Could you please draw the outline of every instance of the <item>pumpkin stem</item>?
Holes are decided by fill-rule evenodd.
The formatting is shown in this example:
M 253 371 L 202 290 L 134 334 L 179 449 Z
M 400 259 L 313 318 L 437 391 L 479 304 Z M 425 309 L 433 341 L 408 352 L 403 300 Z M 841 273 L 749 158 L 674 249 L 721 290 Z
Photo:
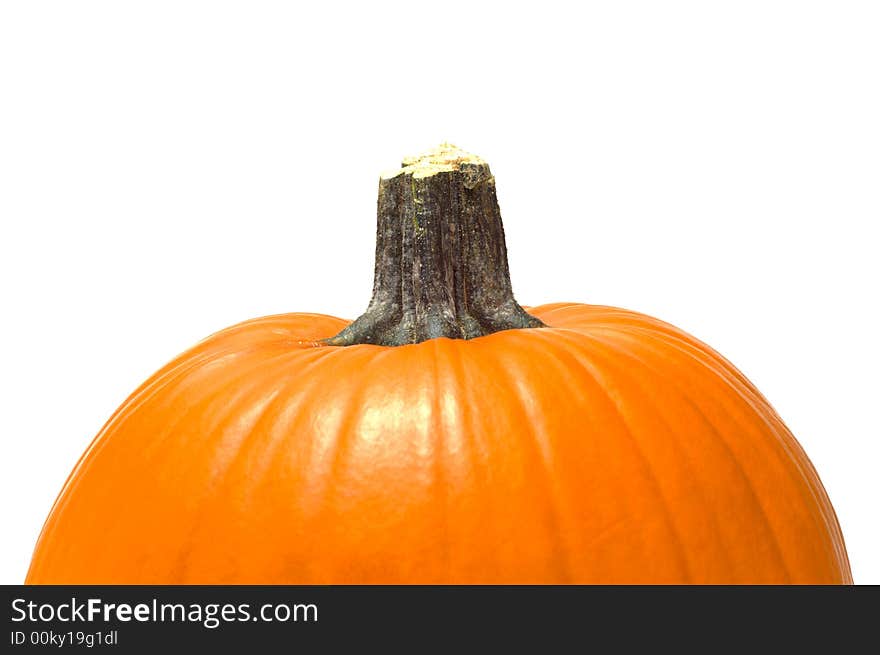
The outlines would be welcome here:
M 365 343 L 388 346 L 411 344 L 439 337 L 469 339 L 508 329 L 542 327 L 543 323 L 523 310 L 514 299 L 510 281 L 503 227 L 495 191 L 495 181 L 487 163 L 446 143 L 419 156 L 404 159 L 401 169 L 381 176 L 379 185 L 376 257 L 373 296 L 364 314 L 325 344 L 342 346 Z

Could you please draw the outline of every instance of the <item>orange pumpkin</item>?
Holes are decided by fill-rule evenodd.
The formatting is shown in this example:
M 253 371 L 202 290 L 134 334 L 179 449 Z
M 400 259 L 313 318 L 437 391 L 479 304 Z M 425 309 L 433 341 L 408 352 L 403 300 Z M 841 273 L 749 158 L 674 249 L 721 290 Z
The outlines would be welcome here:
M 249 321 L 216 333 L 161 369 L 124 403 L 86 451 L 59 496 L 37 544 L 28 583 L 848 583 L 852 582 L 842 534 L 821 482 L 798 443 L 759 391 L 726 360 L 698 340 L 659 320 L 617 308 L 565 303 L 531 308 L 528 327 L 499 326 L 501 318 L 510 319 L 512 305 L 473 312 L 482 334 L 469 334 L 462 304 L 450 300 L 453 327 L 471 339 L 432 335 L 445 309 L 431 302 L 406 304 L 425 295 L 431 258 L 447 261 L 453 252 L 451 297 L 478 278 L 473 252 L 486 259 L 488 238 L 503 256 L 503 237 L 487 227 L 485 208 L 494 202 L 494 184 L 487 178 L 468 188 L 483 162 L 447 148 L 416 161 L 382 181 L 376 290 L 358 339 L 347 321 L 317 314 L 283 314 Z M 382 261 L 390 261 L 400 240 L 420 267 L 418 283 L 389 301 L 382 294 Z M 491 296 L 483 287 L 468 286 L 465 300 L 472 309 Z M 383 211 L 411 238 L 382 231 Z M 414 343 L 388 346 L 389 334 L 407 334 Z M 438 225 L 440 252 L 425 243 Z M 390 316 L 410 327 L 392 329 Z M 443 204 L 448 190 L 457 210 Z

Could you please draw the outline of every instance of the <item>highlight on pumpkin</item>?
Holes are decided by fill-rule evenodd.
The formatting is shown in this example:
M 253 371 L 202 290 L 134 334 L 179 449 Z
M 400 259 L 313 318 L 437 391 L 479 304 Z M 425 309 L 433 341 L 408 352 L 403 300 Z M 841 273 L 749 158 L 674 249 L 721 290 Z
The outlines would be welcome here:
M 373 294 L 363 315 L 354 321 L 313 313 L 293 313 L 253 319 L 214 333 L 158 370 L 113 414 L 74 468 L 43 527 L 27 575 L 28 584 L 82 584 L 639 583 L 776 583 L 847 584 L 852 582 L 843 536 L 823 485 L 802 448 L 763 395 L 735 367 L 706 344 L 661 320 L 616 307 L 554 302 L 525 309 L 514 299 L 494 178 L 484 160 L 445 144 L 380 178 Z

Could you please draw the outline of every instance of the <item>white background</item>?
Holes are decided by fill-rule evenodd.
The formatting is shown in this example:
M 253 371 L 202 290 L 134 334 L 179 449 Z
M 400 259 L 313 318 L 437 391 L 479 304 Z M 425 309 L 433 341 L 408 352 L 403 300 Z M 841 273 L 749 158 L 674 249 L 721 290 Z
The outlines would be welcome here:
M 617 305 L 660 316 L 712 344 L 746 373 L 776 406 L 815 463 L 836 508 L 858 583 L 880 583 L 880 486 L 878 248 L 880 209 L 880 4 L 869 2 L 718 2 L 486 3 L 467 1 L 381 3 L 151 2 L 4 2 L 0 7 L 0 345 L 0 449 L 0 583 L 22 582 L 41 524 L 74 461 L 118 404 L 156 368 L 201 337 L 245 318 L 288 311 L 316 311 L 354 318 L 364 307 L 371 288 L 376 188 L 379 171 L 395 167 L 402 156 L 448 140 L 489 160 L 497 179 L 517 299 L 526 304 L 568 300 Z

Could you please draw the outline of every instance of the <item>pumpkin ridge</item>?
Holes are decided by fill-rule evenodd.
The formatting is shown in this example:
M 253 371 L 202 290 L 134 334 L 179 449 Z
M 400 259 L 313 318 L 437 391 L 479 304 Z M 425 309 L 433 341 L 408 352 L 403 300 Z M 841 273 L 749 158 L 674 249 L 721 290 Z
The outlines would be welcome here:
M 25 578 L 26 585 L 35 576 L 43 565 L 43 552 L 40 548 L 41 542 L 50 540 L 58 527 L 59 521 L 74 496 L 75 491 L 86 473 L 96 461 L 99 454 L 106 446 L 109 433 L 115 428 L 121 417 L 129 415 L 129 411 L 132 407 L 139 408 L 160 391 L 164 390 L 168 376 L 181 377 L 200 364 L 196 362 L 188 362 L 182 355 L 173 359 L 164 366 L 135 390 L 107 420 L 77 461 L 58 494 L 42 527 L 35 546 L 35 555 L 32 560 Z M 202 358 L 208 358 L 207 354 L 200 354 Z
M 451 558 L 450 554 L 451 546 L 449 537 L 450 531 L 449 493 L 446 481 L 447 451 L 448 447 L 445 427 L 439 405 L 441 391 L 444 387 L 440 380 L 440 357 L 443 339 L 435 339 L 430 341 L 431 345 L 431 352 L 429 356 L 432 368 L 431 381 L 432 388 L 428 392 L 431 398 L 430 425 L 429 429 L 436 435 L 433 457 L 433 496 L 439 500 L 436 504 L 440 515 L 436 522 L 440 528 L 437 532 L 437 542 L 441 544 L 440 553 L 445 579 L 449 579 L 451 570 Z
M 243 380 L 251 379 L 255 373 L 280 360 L 296 355 L 304 354 L 310 351 L 286 351 L 248 362 L 233 362 L 231 366 L 238 369 L 221 384 L 208 388 L 200 383 L 198 387 L 201 392 L 197 401 L 188 403 L 185 410 L 176 414 L 174 419 L 165 423 L 162 430 L 151 441 L 151 450 L 157 449 L 176 437 L 178 426 L 195 413 L 204 413 L 203 403 L 210 404 L 217 403 L 228 394 L 229 389 L 239 386 Z M 203 442 L 210 442 L 217 424 L 224 423 L 230 409 L 244 400 L 240 397 L 231 406 L 227 403 L 224 411 L 208 412 L 214 415 L 210 430 L 203 431 Z M 171 390 L 165 401 L 170 404 L 181 397 L 191 392 L 193 381 L 185 377 L 175 381 L 177 387 Z M 226 357 L 230 355 L 259 354 L 260 350 L 255 348 L 245 352 L 225 352 L 219 357 Z M 186 373 L 190 374 L 203 365 L 216 362 L 219 358 L 215 358 L 210 362 L 203 362 Z M 252 384 L 251 390 L 266 381 L 261 380 Z M 127 416 L 134 416 L 134 411 Z
M 705 414 L 693 401 L 679 384 L 665 376 L 653 366 L 627 349 L 621 348 L 593 335 L 592 337 L 601 343 L 608 349 L 630 360 L 666 380 L 666 384 L 672 384 L 685 402 L 691 405 L 701 420 L 705 424 L 728 455 L 739 473 L 749 496 L 754 502 L 764 523 L 772 545 L 772 549 L 783 570 L 786 583 L 791 583 L 791 576 L 778 537 L 771 521 L 757 495 L 750 477 L 722 434 L 713 424 L 706 419 Z M 658 410 L 656 416 L 666 426 L 671 436 L 675 439 L 675 433 Z M 644 392 L 645 387 L 640 383 L 634 381 L 634 385 Z M 676 439 L 681 453 L 686 451 Z M 724 540 L 719 537 L 718 542 L 723 545 Z M 707 512 L 715 521 L 713 512 Z M 719 535 L 716 522 L 715 534 Z M 693 471 L 693 464 L 688 467 Z M 623 370 L 621 366 L 618 370 Z
M 786 457 L 778 457 L 779 461 L 791 464 L 797 472 L 801 484 L 809 493 L 813 501 L 813 507 L 818 508 L 821 520 L 829 534 L 836 561 L 846 563 L 846 570 L 849 566 L 842 534 L 835 512 L 822 482 L 805 452 L 793 436 L 779 415 L 761 393 L 734 367 L 730 365 L 733 371 L 724 367 L 724 377 L 729 387 L 763 419 L 765 425 L 772 433 Z M 706 346 L 706 351 L 683 339 L 664 334 L 663 339 L 666 344 L 694 361 L 700 366 L 716 372 L 716 359 L 721 359 L 723 364 L 728 361 Z M 625 331 L 636 332 L 639 328 L 629 325 Z
M 295 415 L 304 419 L 310 418 L 308 408 L 315 405 L 315 398 L 327 385 L 325 368 L 328 359 L 342 359 L 341 366 L 345 366 L 355 352 L 344 353 L 340 349 L 322 348 L 303 351 L 305 353 L 316 353 L 314 357 L 291 375 L 289 370 L 279 371 L 270 379 L 261 381 L 260 387 L 271 386 L 275 388 L 274 397 L 264 408 L 254 424 L 254 428 L 261 419 L 265 419 L 270 405 L 284 406 L 291 402 L 291 391 L 295 389 L 303 392 Z M 230 457 L 231 462 L 222 475 L 222 479 L 217 484 L 217 493 L 213 494 L 214 499 L 225 499 L 228 495 L 222 492 L 229 487 L 235 469 L 244 465 L 242 455 L 255 431 L 252 427 L 244 436 L 236 450 L 235 456 Z M 219 424 L 225 424 L 231 416 L 237 416 L 238 412 L 235 406 L 226 406 L 219 419 Z M 253 493 L 253 489 L 263 482 L 263 477 L 252 478 L 241 490 L 244 494 Z M 281 434 L 276 436 L 277 444 L 273 451 L 283 447 L 293 431 L 288 428 Z M 304 375 L 307 371 L 316 375 L 304 385 Z M 270 460 L 267 469 L 272 467 L 272 458 L 264 455 L 264 459 Z M 368 356 L 368 353 L 361 352 L 360 356 Z M 277 356 L 282 358 L 290 352 Z M 193 582 L 202 582 L 200 577 Z M 333 367 L 330 371 L 335 371 L 339 367 Z M 338 437 L 338 430 L 333 433 Z M 270 428 L 269 433 L 275 432 Z
M 199 498 L 199 506 L 203 511 L 194 512 L 194 519 L 186 531 L 186 535 L 182 540 L 172 578 L 186 580 L 191 569 L 190 560 L 197 549 L 193 547 L 195 537 L 206 523 L 204 510 L 225 496 L 222 492 L 227 488 L 229 478 L 235 466 L 244 444 L 254 433 L 254 428 L 265 414 L 267 408 L 280 396 L 277 387 L 259 411 L 257 416 L 253 417 L 250 428 L 245 430 L 233 453 L 226 456 L 227 462 L 220 473 L 212 472 L 206 482 L 215 492 L 209 497 Z M 216 421 L 222 425 L 225 424 L 227 416 L 240 406 L 251 404 L 255 390 L 251 389 L 241 395 L 236 402 L 226 406 L 224 415 Z M 215 438 L 211 456 L 212 468 L 216 466 L 219 440 Z M 213 436 L 217 433 L 215 428 L 209 431 Z
M 213 412 L 205 410 L 227 396 L 231 388 L 238 387 L 242 380 L 252 379 L 253 373 L 264 368 L 270 363 L 289 356 L 292 352 L 284 352 L 250 362 L 239 369 L 236 374 L 225 380 L 223 384 L 210 389 L 196 401 L 165 424 L 164 429 L 152 439 L 144 455 L 147 466 L 158 468 L 154 452 L 174 453 L 174 448 L 162 448 L 168 443 L 182 438 L 178 428 L 194 415 L 211 415 L 212 419 L 210 427 L 202 432 L 200 443 L 194 448 L 210 453 L 209 457 L 193 462 L 179 474 L 181 479 L 193 479 L 192 472 L 209 460 L 213 469 L 217 466 L 219 445 L 218 428 L 225 430 L 229 415 L 240 415 L 239 408 L 251 405 L 254 398 L 262 395 L 265 380 L 253 383 L 239 393 L 232 402 L 228 402 Z M 203 491 L 198 497 L 191 496 L 187 499 L 198 508 L 208 507 L 217 494 L 205 494 L 206 488 L 222 489 L 224 477 L 233 464 L 241 443 L 235 449 L 235 454 L 226 455 L 227 463 L 221 472 L 212 472 L 205 477 Z M 175 562 L 175 571 L 185 577 L 189 568 L 188 562 L 192 553 L 192 535 L 197 533 L 204 521 L 203 512 L 193 510 L 194 522 L 189 526 Z M 190 380 L 183 379 L 174 393 L 187 394 Z M 245 429 L 240 441 L 246 440 L 251 429 Z M 260 351 L 255 348 L 250 354 Z M 228 351 L 220 356 L 229 356 Z
M 657 402 L 651 399 L 643 382 L 629 373 L 630 367 L 616 365 L 618 358 L 605 355 L 606 365 L 611 361 L 610 368 L 629 381 L 647 398 L 646 402 L 651 409 L 650 415 L 661 425 L 678 452 L 678 457 L 690 477 L 704 486 L 705 482 L 697 472 L 699 468 L 690 451 L 684 444 Z M 601 349 L 614 352 L 661 379 L 668 379 L 665 375 L 629 350 L 620 347 L 613 342 L 597 336 L 593 333 L 585 336 L 594 342 L 600 344 Z M 708 517 L 712 524 L 718 551 L 729 565 L 733 561 L 720 530 L 712 507 L 707 504 L 701 504 L 701 512 Z M 677 384 L 676 389 L 682 399 L 687 400 Z M 750 482 L 746 479 L 746 484 L 751 492 Z
M 642 323 L 628 324 L 620 327 L 621 332 L 648 334 L 669 344 L 675 344 L 678 349 L 697 356 L 701 361 L 710 360 L 713 369 L 717 367 L 723 369 L 725 375 L 732 378 L 755 398 L 762 407 L 772 410 L 772 406 L 766 398 L 749 379 L 746 375 L 722 355 L 704 342 L 676 327 L 662 322 L 654 321 L 648 324 Z
M 281 328 L 289 329 L 290 322 L 294 319 L 312 319 L 320 321 L 330 320 L 342 324 L 342 328 L 352 321 L 328 314 L 313 312 L 283 312 L 256 317 L 245 320 L 213 332 L 196 343 L 190 350 L 196 349 L 212 343 L 221 341 L 225 338 L 235 336 L 242 332 L 249 332 L 259 327 L 268 327 L 274 324 Z M 313 342 L 312 338 L 299 338 L 304 342 Z M 311 347 L 316 344 L 304 343 L 302 347 Z
M 707 417 L 705 413 L 690 393 L 683 391 L 680 386 L 676 384 L 686 402 L 692 407 L 702 422 L 712 433 L 728 454 L 742 477 L 749 496 L 758 508 L 763 521 L 771 536 L 774 552 L 780 561 L 785 579 L 786 584 L 791 584 L 793 581 L 790 567 L 789 567 L 776 530 L 767 512 L 756 491 L 750 476 L 722 433 Z M 737 422 L 735 418 L 728 414 L 732 421 Z
M 363 385 L 350 387 L 345 403 L 341 403 L 342 409 L 333 434 L 333 443 L 326 458 L 328 462 L 322 500 L 318 503 L 324 513 L 338 511 L 341 496 L 345 496 L 345 489 L 340 482 L 351 480 L 350 469 L 352 464 L 348 460 L 359 434 L 355 428 L 360 422 L 363 416 L 363 399 L 368 391 Z M 352 350 L 339 347 L 337 351 L 343 359 L 343 367 L 346 368 L 352 364 L 344 357 L 350 352 L 362 354 L 364 360 L 370 360 L 372 353 L 368 350 L 362 349 Z M 335 382 L 329 371 L 322 370 L 321 373 L 329 386 Z M 337 562 L 337 568 L 333 568 L 332 575 L 337 576 L 339 563 L 346 566 L 347 562 Z M 379 356 L 387 356 L 388 350 L 378 350 Z M 338 399 L 334 398 L 335 405 L 339 403 Z
M 729 388 L 754 410 L 761 420 L 763 428 L 769 429 L 784 456 L 772 449 L 780 466 L 786 471 L 793 484 L 807 492 L 813 501 L 809 506 L 819 511 L 810 511 L 812 522 L 823 525 L 825 534 L 830 535 L 822 550 L 827 553 L 830 547 L 835 555 L 828 559 L 837 565 L 843 560 L 840 556 L 840 531 L 835 519 L 828 515 L 827 510 L 831 506 L 824 488 L 814 470 L 810 471 L 804 469 L 804 464 L 812 468 L 811 463 L 799 445 L 795 441 L 796 451 L 791 447 L 793 438 L 782 420 L 775 411 L 763 411 L 761 405 L 769 405 L 761 395 L 756 399 L 751 398 L 751 387 L 744 387 L 738 378 L 725 371 L 721 377 Z M 715 367 L 703 359 L 713 353 L 701 353 L 699 349 L 693 347 L 685 349 L 684 345 L 668 344 L 701 367 L 716 373 Z M 719 406 L 733 423 L 742 424 L 723 402 Z M 637 344 L 651 348 L 640 339 Z M 706 419 L 710 428 L 717 431 L 714 425 Z M 748 428 L 749 433 L 755 432 L 755 428 Z M 725 446 L 729 448 L 729 443 L 724 439 Z M 755 491 L 755 498 L 759 502 L 758 496 Z M 749 483 L 751 490 L 755 488 Z M 788 439 L 782 436 L 788 434 Z M 731 452 L 732 457 L 739 462 Z M 795 469 L 791 470 L 786 464 Z M 700 413 L 705 416 L 701 409 Z
M 522 370 L 521 363 L 512 357 L 499 358 L 507 388 L 512 390 L 516 401 L 510 404 L 511 408 L 516 408 L 528 430 L 521 440 L 530 451 L 536 452 L 541 463 L 542 474 L 540 476 L 543 493 L 546 497 L 546 504 L 549 508 L 549 540 L 554 544 L 553 551 L 558 557 L 559 561 L 556 567 L 561 575 L 563 584 L 568 584 L 576 578 L 572 574 L 572 567 L 568 557 L 570 550 L 562 525 L 569 522 L 562 518 L 567 512 L 561 509 L 562 502 L 559 494 L 553 483 L 554 477 L 548 453 L 551 441 L 544 422 L 538 413 L 532 411 L 528 408 L 533 404 L 527 396 L 529 392 L 528 385 L 517 381 L 527 379 Z M 515 349 L 515 353 L 522 352 L 522 349 Z M 533 331 L 537 336 L 542 331 Z
M 673 542 L 686 584 L 691 584 L 693 579 L 680 532 L 673 519 L 671 509 L 664 495 L 660 484 L 641 445 L 619 405 L 612 397 L 604 385 L 599 382 L 601 373 L 592 361 L 592 353 L 587 357 L 577 357 L 573 360 L 576 366 L 583 367 L 586 378 L 590 379 L 596 393 L 596 397 L 605 400 L 608 407 L 617 418 L 619 423 L 622 427 L 621 433 L 627 436 L 642 466 L 643 471 L 651 487 L 655 488 L 655 497 Z M 584 355 L 588 353 L 581 351 Z
M 148 407 L 158 393 L 166 393 L 173 387 L 170 396 L 163 399 L 165 403 L 173 402 L 191 386 L 190 376 L 202 367 L 239 352 L 224 347 L 219 350 L 209 350 L 195 353 L 192 349 L 171 362 L 174 366 L 145 383 L 143 391 L 150 389 L 149 395 L 140 394 L 137 404 L 129 407 L 125 414 L 126 421 L 143 410 L 152 413 L 157 409 Z M 218 400 L 227 389 L 243 379 L 247 379 L 254 371 L 262 368 L 269 362 L 296 354 L 314 352 L 313 351 L 286 351 L 250 364 L 244 371 L 239 370 L 237 375 L 224 381 L 223 385 L 207 389 L 200 387 L 205 391 L 197 403 L 190 403 L 185 411 L 177 413 L 172 420 L 165 422 L 160 433 L 153 435 L 144 445 L 143 456 L 149 460 L 149 466 L 156 467 L 156 461 L 149 453 L 162 450 L 163 445 L 174 439 L 178 426 L 202 410 L 201 403 L 211 399 Z M 89 469 L 99 464 L 104 449 L 112 444 L 118 445 L 121 438 L 125 438 L 125 433 L 117 431 L 122 429 L 122 424 L 117 424 L 112 418 L 94 440 L 102 439 L 102 444 L 89 456 Z M 57 526 L 66 518 L 66 504 L 49 514 Z M 77 488 L 86 477 L 87 468 L 79 472 L 72 489 Z M 61 492 L 67 500 L 74 497 L 72 493 Z M 258 348 L 251 348 L 250 353 L 258 352 Z M 225 412 L 220 412 L 220 418 L 225 417 Z M 188 353 L 193 353 L 191 358 L 186 357 Z
M 357 406 L 351 402 L 357 390 L 346 384 L 346 395 L 343 400 L 337 396 L 333 404 L 342 408 L 334 422 L 324 426 L 322 433 L 326 442 L 319 449 L 313 441 L 305 446 L 302 453 L 298 453 L 299 469 L 305 472 L 295 487 L 287 491 L 297 492 L 296 515 L 300 521 L 300 531 L 308 530 L 311 525 L 327 512 L 329 499 L 333 497 L 336 477 L 336 469 L 345 428 Z M 313 409 L 324 404 L 325 389 L 339 379 L 338 370 L 347 368 L 353 354 L 367 360 L 383 354 L 349 349 L 322 347 L 327 354 L 324 360 L 332 358 L 335 364 L 332 368 L 318 367 L 312 372 L 307 383 L 303 385 L 301 380 L 291 381 L 291 386 L 298 385 L 296 405 L 288 404 L 286 408 L 287 420 L 282 426 L 277 423 L 273 424 L 271 432 L 274 436 L 275 443 L 272 450 L 273 455 L 265 455 L 267 471 L 279 465 L 273 454 L 280 449 L 290 450 L 290 443 L 300 434 L 310 435 Z M 327 574 L 318 572 L 319 578 L 314 578 L 315 572 L 301 573 L 301 580 L 310 583 L 327 583 L 319 576 Z M 308 570 L 308 561 L 298 561 L 285 563 L 285 571 L 294 565 Z M 265 481 L 265 473 L 260 479 L 260 485 Z M 338 575 L 334 569 L 330 575 Z M 286 399 L 291 402 L 291 395 Z
M 576 364 L 576 359 L 583 354 L 570 344 L 566 343 L 561 344 L 553 339 L 553 334 L 562 329 L 548 326 L 551 329 L 531 332 L 521 340 L 539 339 L 546 343 L 547 350 L 542 353 L 542 362 L 550 362 L 555 368 L 556 375 L 560 381 L 559 386 L 565 389 L 578 390 L 582 388 L 584 369 Z M 580 552 L 588 549 L 591 544 L 598 539 L 599 535 L 589 535 L 589 539 L 584 540 L 583 535 L 580 531 L 576 531 L 577 537 L 577 545 L 576 550 L 569 545 L 564 546 L 568 552 Z M 563 517 L 572 512 L 566 502 L 566 509 L 560 513 Z M 603 526 L 600 535 L 610 531 L 613 526 Z M 592 417 L 584 417 L 593 425 L 598 425 Z M 621 518 L 616 521 L 614 527 L 618 526 L 626 520 Z M 567 358 L 562 358 L 561 353 L 565 354 Z
M 305 416 L 308 412 L 298 411 L 292 412 L 291 406 L 296 398 L 295 407 L 299 410 L 304 406 L 311 404 L 309 395 L 322 381 L 317 376 L 311 375 L 318 366 L 322 364 L 333 351 L 322 349 L 317 351 L 318 355 L 306 363 L 297 371 L 295 376 L 286 375 L 287 379 L 285 383 L 281 384 L 278 394 L 271 404 L 273 409 L 280 409 L 279 414 L 292 413 L 290 419 L 295 419 L 298 415 Z M 283 445 L 284 435 L 276 434 L 278 428 L 279 416 L 275 416 L 272 420 L 268 420 L 267 415 L 262 416 L 258 423 L 266 423 L 266 430 L 261 436 L 268 442 L 273 444 L 271 448 L 272 452 Z M 254 476 L 255 480 L 261 481 L 265 471 Z M 265 453 L 261 459 L 272 460 Z M 252 449 L 254 444 L 250 442 Z M 260 466 L 264 469 L 269 467 Z
M 465 425 L 466 429 L 461 430 L 463 436 L 462 447 L 468 451 L 467 466 L 470 472 L 469 478 L 478 491 L 485 493 L 485 489 L 490 486 L 492 480 L 483 480 L 476 475 L 484 469 L 482 453 L 487 449 L 477 444 L 483 439 L 484 431 L 477 415 L 473 408 L 476 404 L 472 390 L 480 385 L 469 384 L 473 378 L 472 367 L 466 365 L 464 356 L 465 348 L 459 347 L 463 344 L 456 343 L 456 347 L 449 348 L 445 364 L 448 372 L 447 378 L 451 381 L 454 390 L 453 397 L 460 400 L 454 403 L 458 425 Z M 496 512 L 481 512 L 482 529 L 494 535 L 498 534 L 497 522 L 495 520 Z M 490 579 L 498 579 L 498 569 L 491 560 L 483 564 L 483 573 Z M 490 506 L 495 507 L 496 497 L 490 494 Z M 465 342 L 469 348 L 475 346 L 477 342 Z M 473 358 L 468 358 L 469 363 L 473 363 Z
M 767 399 L 757 389 L 742 372 L 709 346 L 685 333 L 670 332 L 655 329 L 654 326 L 624 325 L 617 330 L 622 334 L 628 334 L 640 344 L 643 340 L 634 338 L 639 334 L 649 335 L 656 341 L 660 341 L 698 363 L 704 368 L 716 374 L 720 373 L 743 400 L 763 416 L 767 416 L 782 421 Z
M 212 473 L 207 483 L 215 492 L 209 497 L 200 499 L 199 506 L 202 510 L 227 500 L 229 481 L 247 443 L 258 433 L 255 429 L 266 416 L 270 407 L 278 403 L 282 391 L 275 382 L 282 377 L 279 373 L 272 381 L 273 391 L 269 393 L 269 398 L 259 410 L 258 415 L 252 419 L 250 428 L 242 431 L 242 437 L 235 447 L 233 453 L 227 456 L 228 462 L 220 473 Z M 206 524 L 204 511 L 195 511 L 194 520 L 181 543 L 178 560 L 178 572 L 172 576 L 185 580 L 191 568 L 190 561 L 197 549 L 193 547 L 195 537 Z M 240 405 L 250 405 L 255 395 L 252 388 L 249 393 L 245 393 L 232 405 L 227 405 L 221 416 L 216 419 L 222 426 L 229 415 L 240 415 L 236 410 Z M 216 451 L 224 449 L 217 448 L 216 438 L 212 448 L 212 469 L 216 466 Z M 217 527 L 212 519 L 210 526 L 206 529 L 210 533 L 216 533 Z M 216 434 L 216 428 L 209 431 L 212 435 Z M 231 428 L 221 428 L 221 432 Z

